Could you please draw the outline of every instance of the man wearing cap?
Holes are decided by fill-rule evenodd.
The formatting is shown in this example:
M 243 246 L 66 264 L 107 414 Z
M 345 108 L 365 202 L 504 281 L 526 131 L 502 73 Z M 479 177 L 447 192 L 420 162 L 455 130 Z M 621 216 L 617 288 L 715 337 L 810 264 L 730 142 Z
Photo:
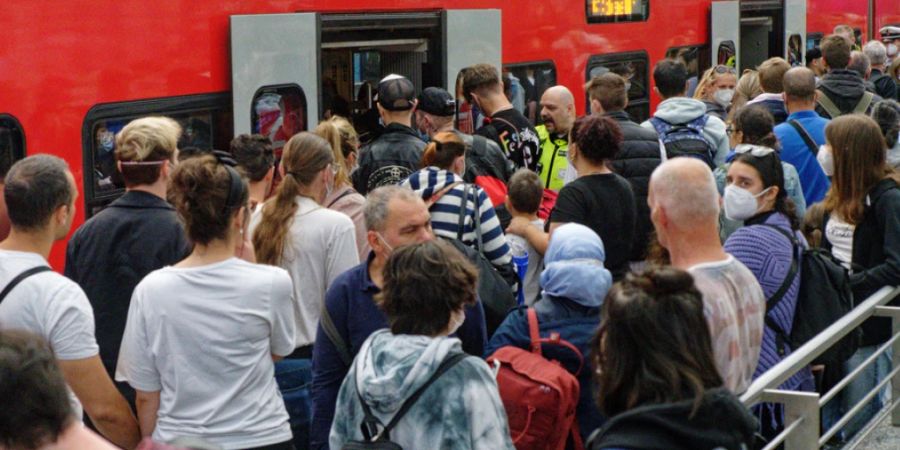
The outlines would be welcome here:
M 435 87 L 428 87 L 420 94 L 416 114 L 416 124 L 419 130 L 431 137 L 440 132 L 455 132 L 461 137 L 467 147 L 465 162 L 466 170 L 463 178 L 465 182 L 477 184 L 485 190 L 494 205 L 502 205 L 506 195 L 506 184 L 514 169 L 512 164 L 502 151 L 497 143 L 482 136 L 473 136 L 454 129 L 453 121 L 456 110 L 456 101 L 450 93 L 443 89 Z
M 380 186 L 399 184 L 419 167 L 425 145 L 412 127 L 412 116 L 417 104 L 414 87 L 411 81 L 401 75 L 391 74 L 381 80 L 378 86 L 376 99 L 378 112 L 385 126 L 383 133 L 360 151 L 359 168 L 352 175 L 353 186 L 362 196 Z

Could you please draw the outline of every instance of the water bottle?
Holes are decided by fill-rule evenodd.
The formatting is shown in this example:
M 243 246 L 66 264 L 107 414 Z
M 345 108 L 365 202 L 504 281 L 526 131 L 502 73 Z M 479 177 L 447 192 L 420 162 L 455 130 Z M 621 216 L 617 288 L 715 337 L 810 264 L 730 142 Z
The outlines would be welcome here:
M 508 235 L 507 239 L 511 249 L 513 262 L 516 268 L 519 282 L 517 297 L 517 301 L 519 305 L 524 305 L 524 291 L 525 277 L 528 269 L 529 259 L 528 243 L 524 238 L 514 235 Z

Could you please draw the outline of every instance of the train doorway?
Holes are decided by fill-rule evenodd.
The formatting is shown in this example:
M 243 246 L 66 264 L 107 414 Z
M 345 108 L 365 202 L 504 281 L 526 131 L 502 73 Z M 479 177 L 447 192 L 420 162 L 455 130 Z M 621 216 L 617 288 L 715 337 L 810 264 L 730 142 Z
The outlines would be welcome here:
M 754 69 L 762 62 L 774 55 L 782 56 L 793 66 L 803 65 L 806 46 L 806 0 L 730 0 L 728 1 L 713 1 L 711 8 L 711 24 L 712 58 L 719 64 L 729 65 L 739 70 Z
M 409 77 L 419 90 L 432 86 L 440 86 L 454 92 L 456 75 L 461 68 L 481 61 L 501 66 L 500 11 L 491 9 L 349 14 L 299 13 L 231 16 L 232 81 L 235 134 L 254 132 L 270 135 L 277 148 L 294 133 L 311 129 L 322 119 L 336 114 L 351 118 L 364 142 L 377 135 L 379 128 L 374 96 L 378 81 L 387 74 L 396 73 Z

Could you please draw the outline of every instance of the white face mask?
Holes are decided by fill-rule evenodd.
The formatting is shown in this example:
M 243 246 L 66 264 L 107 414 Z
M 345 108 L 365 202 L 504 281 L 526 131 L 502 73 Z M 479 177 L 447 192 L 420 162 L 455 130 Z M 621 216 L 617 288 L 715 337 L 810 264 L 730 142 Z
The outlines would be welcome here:
M 465 313 L 463 309 L 461 309 L 452 313 L 449 324 L 448 333 L 446 334 L 450 335 L 454 334 L 461 326 L 465 320 Z
M 817 160 L 822 168 L 825 174 L 831 178 L 834 174 L 834 168 L 833 155 L 830 146 L 826 145 L 822 145 L 819 149 L 817 156 Z
M 724 209 L 726 217 L 732 220 L 742 221 L 754 216 L 759 211 L 758 198 L 763 195 L 771 189 L 770 187 L 755 195 L 745 189 L 733 185 L 729 185 L 725 187 L 724 198 Z
M 730 106 L 734 95 L 734 89 L 719 89 L 714 94 L 714 98 L 716 102 L 724 107 Z

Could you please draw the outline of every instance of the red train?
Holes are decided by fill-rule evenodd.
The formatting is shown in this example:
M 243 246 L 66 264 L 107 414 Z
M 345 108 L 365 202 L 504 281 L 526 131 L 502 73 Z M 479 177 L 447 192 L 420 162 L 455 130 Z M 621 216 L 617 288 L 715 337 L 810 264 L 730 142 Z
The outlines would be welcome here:
M 679 54 L 689 59 L 693 70 L 700 71 L 713 62 L 734 56 L 739 66 L 750 67 L 772 54 L 800 57 L 806 46 L 841 22 L 855 27 L 864 40 L 871 29 L 900 22 L 900 1 L 871 0 L 872 16 L 866 0 L 730 0 L 596 0 L 543 2 L 518 0 L 342 0 L 228 0 L 209 2 L 182 0 L 96 2 L 78 1 L 45 3 L 28 0 L 7 0 L 0 22 L 5 44 L 0 54 L 0 169 L 26 154 L 42 152 L 59 155 L 69 161 L 80 190 L 78 224 L 122 193 L 112 159 L 112 135 L 132 118 L 150 114 L 166 114 L 180 120 L 186 130 L 182 145 L 224 148 L 235 133 L 265 131 L 278 140 L 314 125 L 326 108 L 361 116 L 371 105 L 371 83 L 390 71 L 407 74 L 420 86 L 437 85 L 452 88 L 458 69 L 475 62 L 499 63 L 529 91 L 558 83 L 568 86 L 578 98 L 584 98 L 583 84 L 594 72 L 612 70 L 631 77 L 630 112 L 638 118 L 646 117 L 658 99 L 653 98 L 649 73 L 657 59 Z M 62 267 L 63 245 L 57 245 L 50 260 L 56 268 Z M 799 38 L 799 54 L 789 52 Z M 583 113 L 587 100 L 578 105 Z

